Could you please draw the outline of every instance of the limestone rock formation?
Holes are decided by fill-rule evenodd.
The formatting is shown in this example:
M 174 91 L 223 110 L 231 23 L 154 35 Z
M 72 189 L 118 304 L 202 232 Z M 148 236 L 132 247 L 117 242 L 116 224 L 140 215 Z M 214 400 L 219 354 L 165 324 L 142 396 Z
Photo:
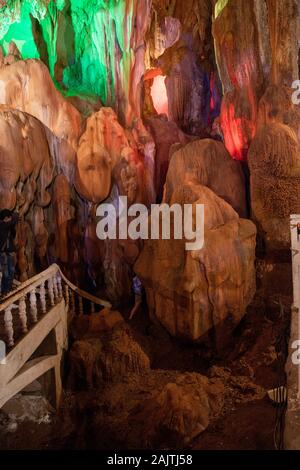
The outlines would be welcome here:
M 214 57 L 211 30 L 212 6 L 209 0 L 188 0 L 184 2 L 176 0 L 171 3 L 166 0 L 152 2 L 152 13 L 146 59 L 148 68 L 153 67 L 160 67 L 162 76 L 166 77 L 165 83 L 168 99 L 169 117 L 187 134 L 207 136 L 212 124 L 220 109 L 221 88 Z
M 97 326 L 93 325 L 92 329 L 87 330 L 86 334 L 84 335 L 85 339 L 76 340 L 73 345 L 70 352 L 70 371 L 69 382 L 75 384 L 80 387 L 91 389 L 105 383 L 120 382 L 125 375 L 133 373 L 141 373 L 150 369 L 150 362 L 148 357 L 139 345 L 134 339 L 128 327 L 121 321 L 112 322 L 109 326 L 104 326 L 104 318 L 102 324 Z
M 6 208 L 19 211 L 21 221 L 17 230 L 17 244 L 18 272 L 20 280 L 24 280 L 38 271 L 45 268 L 52 262 L 58 262 L 65 266 L 69 265 L 67 274 L 74 272 L 80 243 L 78 234 L 80 221 L 75 219 L 75 213 L 79 206 L 72 188 L 66 176 L 61 172 L 58 176 L 59 168 L 55 156 L 56 152 L 50 144 L 55 138 L 51 132 L 36 118 L 24 112 L 0 104 L 0 132 L 2 136 L 0 156 L 0 209 Z
M 161 201 L 163 196 L 163 187 L 165 183 L 169 165 L 170 157 L 170 152 L 172 145 L 177 144 L 184 145 L 190 140 L 189 136 L 185 135 L 178 127 L 175 123 L 158 116 L 147 119 L 146 124 L 149 128 L 154 138 L 156 145 L 155 168 L 155 172 L 154 179 L 156 187 L 155 188 L 158 201 Z
M 115 166 L 122 157 L 122 155 L 128 157 L 133 151 L 130 147 L 124 130 L 119 123 L 116 115 L 112 109 L 108 108 L 102 108 L 99 112 L 94 114 L 88 119 L 86 129 L 80 140 L 77 156 L 77 168 L 75 184 L 80 194 L 88 200 L 94 203 L 99 203 L 108 197 L 111 187 L 111 175 Z
M 300 114 L 300 110 L 298 105 L 293 104 L 292 94 L 294 90 L 289 87 L 280 85 L 270 85 L 266 90 L 259 102 L 257 128 L 259 129 L 273 122 L 281 123 L 291 127 L 295 132 L 299 140 Z
M 290 248 L 290 229 L 289 216 L 300 211 L 299 195 L 300 187 L 300 160 L 299 145 L 296 134 L 289 126 L 276 122 L 272 122 L 261 128 L 252 143 L 249 153 L 249 164 L 251 175 L 251 203 L 253 219 L 257 222 L 260 232 L 264 239 L 268 249 Z
M 74 318 L 71 324 L 71 336 L 76 340 L 94 338 L 100 337 L 102 333 L 108 332 L 115 328 L 116 326 L 125 325 L 125 322 L 122 316 L 117 310 L 113 310 L 104 309 L 100 312 L 93 314 L 80 316 L 74 317 Z
M 299 59 L 298 55 L 299 37 L 299 6 L 297 0 L 287 0 L 281 1 L 271 0 L 267 0 L 268 16 L 268 23 L 270 42 L 271 47 L 272 65 L 271 71 L 272 75 L 272 82 L 275 84 L 281 84 L 289 87 L 299 74 Z M 261 18 L 260 22 L 262 34 L 266 26 Z
M 98 112 L 93 114 L 87 121 L 86 129 L 80 139 L 77 155 L 77 164 L 75 182 L 78 192 L 86 199 L 94 203 L 102 202 L 108 197 L 112 188 L 113 172 L 117 173 L 115 183 L 119 184 L 120 193 L 129 196 L 129 203 L 133 203 L 135 200 L 151 202 L 154 198 L 153 183 L 153 164 L 155 147 L 152 138 L 141 123 L 137 123 L 131 132 L 124 129 L 120 124 L 114 111 L 110 108 L 103 108 Z M 144 183 L 148 184 L 146 189 Z
M 212 417 L 216 414 L 220 412 L 223 402 L 223 387 L 221 381 L 211 381 L 199 374 L 187 374 L 179 376 L 174 382 L 171 382 L 166 385 L 149 399 L 142 401 L 135 411 L 137 413 L 136 420 L 144 422 L 142 442 L 144 448 L 155 448 L 165 439 L 169 444 L 177 447 L 187 445 L 207 428 Z
M 231 206 L 206 187 L 192 182 L 188 182 L 174 191 L 170 203 L 178 203 L 204 204 L 205 216 L 204 249 L 197 251 L 185 251 L 185 240 L 147 240 L 134 268 L 145 286 L 150 315 L 155 316 L 164 327 L 174 336 L 196 342 L 213 333 L 217 346 L 221 347 L 227 335 L 242 318 L 255 292 L 255 271 L 254 267 L 256 230 L 252 222 L 240 219 Z
M 228 151 L 235 160 L 243 161 L 247 160 L 247 156 L 250 144 L 256 133 L 257 115 L 257 99 L 250 87 L 239 90 L 235 90 L 225 94 L 222 101 L 221 110 L 220 121 L 225 144 Z
M 78 140 L 81 133 L 81 118 L 79 113 L 56 89 L 47 68 L 41 61 L 35 60 L 27 60 L 13 63 L 0 69 L 0 80 L 1 84 L 0 97 L 0 103 L 5 104 L 11 108 L 17 109 L 32 115 L 45 125 L 53 134 L 50 138 L 53 139 L 53 135 L 57 138 L 52 145 L 57 148 L 57 163 L 68 176 L 71 181 L 73 177 L 75 166 L 75 156 Z
M 224 93 L 230 91 L 234 88 L 240 90 L 245 87 L 249 86 L 256 90 L 262 86 L 264 78 L 264 73 L 270 71 L 270 54 L 266 55 L 269 44 L 265 38 L 261 39 L 259 35 L 264 33 L 261 30 L 257 31 L 262 25 L 267 17 L 267 11 L 264 2 L 256 2 L 256 0 L 232 0 L 225 2 L 221 0 L 217 2 L 215 9 L 214 16 L 213 27 L 212 31 L 216 42 L 216 59 L 219 67 Z M 256 19 L 259 15 L 260 22 Z M 257 54 L 258 50 L 262 54 Z M 257 5 L 259 3 L 264 5 Z
M 240 163 L 232 161 L 223 143 L 208 139 L 194 141 L 181 148 L 172 155 L 167 176 L 164 197 L 164 202 L 169 202 L 172 195 L 175 189 L 183 184 L 184 180 L 190 177 L 201 185 L 207 186 L 219 196 L 231 205 L 239 214 L 242 217 L 246 216 L 246 206 L 245 183 Z
M 52 200 L 54 212 L 56 232 L 55 235 L 55 248 L 56 256 L 61 262 L 66 264 L 70 261 L 69 250 L 68 224 L 74 217 L 74 208 L 71 203 L 71 189 L 67 179 L 62 173 L 56 176 L 53 186 L 53 193 Z
M 82 136 L 82 119 L 78 112 L 56 89 L 44 64 L 36 60 L 19 61 L 3 66 L 0 71 L 1 87 L 0 100 L 10 108 L 3 107 L 2 130 L 2 178 L 0 186 L 0 207 L 17 208 L 31 220 L 34 213 L 35 221 L 45 219 L 45 231 L 35 228 L 39 234 L 39 246 L 35 248 L 35 241 L 31 239 L 31 247 L 20 241 L 20 266 L 23 266 L 20 275 L 23 280 L 33 270 L 25 268 L 35 262 L 27 258 L 38 251 L 39 269 L 46 266 L 48 262 L 59 262 L 68 276 L 79 282 L 85 272 L 80 264 L 86 252 L 85 260 L 93 259 L 93 264 L 103 264 L 106 247 L 94 236 L 83 236 L 83 226 L 93 234 L 96 225 L 95 205 L 91 206 L 88 214 L 85 207 L 86 202 L 95 204 L 103 201 L 110 194 L 113 184 L 118 185 L 120 195 L 127 195 L 129 204 L 138 201 L 148 205 L 155 201 L 155 193 L 153 184 L 155 145 L 152 137 L 138 118 L 129 129 L 124 129 L 120 124 L 114 111 L 110 108 L 103 108 L 91 116 L 87 122 L 86 129 Z M 110 290 L 111 277 L 108 272 L 107 290 L 113 299 L 116 294 L 117 286 Z M 115 256 L 105 261 L 114 270 L 118 260 Z M 44 215 L 32 206 L 34 202 L 46 211 Z M 88 273 L 94 283 L 94 267 L 89 267 Z M 74 183 L 80 195 L 87 201 L 80 200 L 74 190 Z M 115 280 L 118 285 L 122 281 L 122 275 Z M 26 245 L 27 261 L 23 258 Z M 130 292 L 130 280 L 125 272 L 128 284 Z M 92 252 L 90 242 L 94 240 Z M 23 111 L 15 111 L 10 109 L 17 108 Z M 26 111 L 37 118 L 29 116 Z
M 47 189 L 51 182 L 53 177 L 53 164 L 44 127 L 38 120 L 27 114 L 17 110 L 10 109 L 6 106 L 0 106 L 0 132 L 2 137 L 1 141 L 0 164 L 0 208 L 8 208 L 12 209 L 17 205 L 25 215 L 34 199 L 42 208 L 49 203 L 49 196 Z
M 217 62 L 224 93 L 221 115 L 221 120 L 226 146 L 234 159 L 246 160 L 250 143 L 256 132 L 258 103 L 265 92 L 267 86 L 279 87 L 283 86 L 290 87 L 295 79 L 299 76 L 298 58 L 299 12 L 297 1 L 293 0 L 278 1 L 274 0 L 232 0 L 224 2 L 220 0 L 215 3 L 215 17 L 213 23 L 213 33 L 215 40 L 215 49 Z

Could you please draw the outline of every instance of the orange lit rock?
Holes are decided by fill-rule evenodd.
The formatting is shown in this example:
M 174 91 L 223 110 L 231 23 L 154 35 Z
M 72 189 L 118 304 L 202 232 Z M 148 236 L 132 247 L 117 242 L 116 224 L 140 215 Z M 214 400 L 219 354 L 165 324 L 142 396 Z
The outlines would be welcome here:
M 97 387 L 101 384 L 119 382 L 128 374 L 136 373 L 141 374 L 149 370 L 150 366 L 149 359 L 140 346 L 135 340 L 127 327 L 119 323 L 113 327 L 105 336 L 103 332 L 99 338 L 82 339 L 74 342 L 70 352 L 70 372 L 69 381 L 79 386 L 90 389 Z
M 186 178 L 192 177 L 197 183 L 208 187 L 232 206 L 238 212 L 241 217 L 246 216 L 246 207 L 245 182 L 239 162 L 233 162 L 225 148 L 223 143 L 208 139 L 194 141 L 186 145 L 174 153 L 171 158 L 166 181 L 164 198 L 165 202 L 169 202 L 174 190 L 182 185 Z
M 38 119 L 59 139 L 56 144 L 58 148 L 58 161 L 65 173 L 72 179 L 73 177 L 75 162 L 75 154 L 79 137 L 81 133 L 81 118 L 79 112 L 66 100 L 62 96 L 55 87 L 47 68 L 41 61 L 35 60 L 28 60 L 24 61 L 18 61 L 0 69 L 0 103 L 5 104 L 12 108 L 16 108 L 30 114 Z
M 47 187 L 51 181 L 52 177 L 51 169 L 45 181 L 45 169 L 44 165 L 49 165 L 50 158 L 48 143 L 43 125 L 33 117 L 20 111 L 10 109 L 4 106 L 0 106 L 0 133 L 1 137 L 0 152 L 0 208 L 4 208 L 15 209 L 16 203 L 24 215 L 35 197 L 37 186 L 37 181 L 42 168 L 42 180 L 40 184 L 40 197 L 41 201 L 47 197 L 45 193 Z M 16 188 L 17 182 L 19 182 L 18 188 Z
M 146 120 L 146 123 L 152 134 L 156 143 L 155 170 L 155 175 L 154 177 L 156 194 L 159 202 L 162 200 L 164 186 L 169 165 L 170 157 L 170 152 L 172 145 L 176 144 L 185 145 L 191 138 L 182 132 L 175 123 L 167 120 L 163 117 L 156 116 Z
M 186 374 L 178 377 L 176 382 L 169 383 L 158 393 L 153 395 L 150 400 L 145 400 L 138 408 L 139 413 L 136 419 L 144 423 L 143 430 L 143 443 L 146 448 L 154 448 L 161 442 L 162 436 L 168 434 L 166 440 L 170 446 L 178 447 L 187 444 L 204 431 L 208 426 L 211 418 L 216 414 L 220 412 L 223 404 L 224 387 L 222 385 L 221 381 L 210 381 L 205 377 L 198 374 Z
M 277 122 L 273 122 L 261 127 L 252 143 L 249 153 L 249 165 L 251 176 L 251 198 L 252 216 L 258 227 L 268 249 L 290 249 L 290 226 L 289 219 L 290 215 L 299 213 L 300 209 L 299 195 L 300 187 L 300 149 L 296 134 L 290 127 Z
M 221 123 L 225 144 L 232 157 L 239 160 L 246 160 L 250 143 L 255 134 L 257 114 L 257 97 L 261 93 L 266 73 L 270 70 L 270 51 L 265 37 L 260 37 L 257 30 L 260 25 L 256 16 L 259 15 L 260 21 L 267 20 L 265 9 L 258 7 L 254 7 L 254 0 L 230 0 L 213 23 L 213 33 L 215 40 L 216 57 L 219 68 L 220 76 L 225 94 L 223 99 L 221 113 Z M 263 48 L 262 54 L 256 53 Z
M 99 112 L 92 115 L 87 121 L 86 130 L 80 140 L 77 155 L 77 166 L 75 184 L 79 193 L 88 200 L 94 203 L 100 203 L 109 196 L 112 185 L 112 173 L 116 171 L 119 176 L 121 192 L 129 196 L 129 204 L 135 200 L 153 202 L 153 174 L 155 145 L 151 136 L 144 127 L 141 121 L 137 120 L 131 130 L 125 130 L 120 124 L 114 111 L 110 108 L 102 108 Z M 123 171 L 118 173 L 117 165 L 123 163 Z
M 270 85 L 266 90 L 259 103 L 258 118 L 258 122 L 257 126 L 259 129 L 274 122 L 285 124 L 292 128 L 295 132 L 299 141 L 300 133 L 300 109 L 298 105 L 293 105 L 292 96 L 294 90 L 288 87 L 276 85 Z
M 68 263 L 69 259 L 68 255 L 69 247 L 68 233 L 67 231 L 68 223 L 74 216 L 71 204 L 71 192 L 69 184 L 65 176 L 61 174 L 56 176 L 53 187 L 53 205 L 55 220 L 55 235 L 56 255 L 59 260 L 64 263 Z
M 232 207 L 206 187 L 192 182 L 181 185 L 175 189 L 170 200 L 171 203 L 205 204 L 205 245 L 201 251 L 185 251 L 185 240 L 146 240 L 143 249 L 134 267 L 135 271 L 142 281 L 146 291 L 150 315 L 156 317 L 159 321 L 173 336 L 196 342 L 205 339 L 210 332 L 214 332 L 217 346 L 222 348 L 229 334 L 242 318 L 255 293 L 255 269 L 254 265 L 255 255 L 256 229 L 253 223 L 247 220 L 240 219 Z
M 72 335 L 74 339 L 79 339 L 98 338 L 104 333 L 108 331 L 112 331 L 116 327 L 121 325 L 119 324 L 126 324 L 122 316 L 118 311 L 114 310 L 103 309 L 99 312 L 94 314 L 80 316 L 74 317 L 71 327 L 72 331 Z

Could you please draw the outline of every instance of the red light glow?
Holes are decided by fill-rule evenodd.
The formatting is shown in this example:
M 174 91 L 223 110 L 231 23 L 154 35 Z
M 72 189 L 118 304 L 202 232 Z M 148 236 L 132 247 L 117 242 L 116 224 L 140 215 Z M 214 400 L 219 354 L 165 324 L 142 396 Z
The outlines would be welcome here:
M 166 89 L 165 80 L 166 76 L 159 75 L 154 78 L 153 84 L 151 88 L 151 94 L 153 102 L 154 107 L 157 113 L 160 114 L 164 114 L 169 115 L 168 104 L 167 90 Z
M 247 155 L 250 144 L 256 133 L 257 109 L 255 96 L 250 87 L 243 95 L 241 91 L 236 92 L 229 100 L 223 100 L 221 115 L 221 125 L 224 137 L 224 141 L 227 149 L 231 155 L 233 159 L 243 161 L 247 160 Z

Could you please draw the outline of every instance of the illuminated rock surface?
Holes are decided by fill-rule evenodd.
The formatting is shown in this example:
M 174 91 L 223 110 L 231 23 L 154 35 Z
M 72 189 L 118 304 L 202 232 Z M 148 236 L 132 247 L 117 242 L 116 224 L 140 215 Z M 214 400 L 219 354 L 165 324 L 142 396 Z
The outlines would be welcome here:
M 238 212 L 240 216 L 246 216 L 246 206 L 245 183 L 240 163 L 232 161 L 222 142 L 206 139 L 192 142 L 178 150 L 172 155 L 166 180 L 164 201 L 169 202 L 175 189 L 181 186 L 185 179 L 191 178 L 201 185 L 206 186 L 227 202 Z
M 58 425 L 60 436 L 68 436 L 57 445 L 79 448 L 114 446 L 169 448 L 225 446 L 274 448 L 273 430 L 275 409 L 263 399 L 265 391 L 285 382 L 283 359 L 286 353 L 280 339 L 287 336 L 292 292 L 289 215 L 300 211 L 299 198 L 300 164 L 299 160 L 300 108 L 292 102 L 292 83 L 299 78 L 299 1 L 293 0 L 0 0 L 0 207 L 19 211 L 21 218 L 17 228 L 17 279 L 22 282 L 56 262 L 73 283 L 93 294 L 110 300 L 115 310 L 77 317 L 70 326 L 70 353 L 67 359 L 68 391 L 63 402 L 66 422 Z M 149 210 L 152 203 L 205 204 L 205 234 L 203 250 L 186 251 L 185 240 L 100 240 L 96 234 L 98 204 L 111 203 L 117 209 L 119 195 L 128 197 L 128 206 L 142 202 Z M 139 313 L 127 323 L 134 300 L 133 287 L 134 269 L 139 276 L 145 291 Z M 210 365 L 221 360 L 226 364 L 216 374 Z M 68 417 L 68 392 L 74 401 Z M 33 434 L 20 427 L 24 439 Z M 227 441 L 234 432 L 237 436 L 234 443 Z M 0 448 L 7 441 L 0 436 Z M 78 427 L 77 415 L 83 418 Z
M 251 145 L 249 155 L 249 162 L 251 174 L 251 193 L 253 217 L 257 222 L 266 242 L 268 249 L 278 249 L 283 248 L 290 249 L 290 232 L 289 221 L 290 215 L 299 213 L 300 209 L 299 199 L 300 181 L 300 159 L 299 144 L 295 133 L 290 127 L 275 122 L 261 128 Z
M 217 346 L 221 347 L 227 335 L 242 318 L 255 293 L 255 271 L 254 266 L 256 229 L 252 222 L 239 218 L 236 212 L 223 200 L 214 194 L 211 190 L 197 182 L 190 183 L 186 182 L 174 190 L 170 199 L 170 203 L 189 204 L 205 204 L 205 240 L 204 249 L 197 251 L 186 251 L 185 246 L 186 240 L 147 240 L 134 268 L 145 286 L 150 314 L 156 317 L 159 321 L 171 334 L 187 340 L 196 341 L 206 338 L 211 331 L 215 336 Z

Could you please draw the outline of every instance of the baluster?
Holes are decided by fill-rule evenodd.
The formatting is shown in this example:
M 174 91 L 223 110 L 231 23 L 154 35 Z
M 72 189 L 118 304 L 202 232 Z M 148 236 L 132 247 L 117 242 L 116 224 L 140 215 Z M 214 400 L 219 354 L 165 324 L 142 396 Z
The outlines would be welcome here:
M 83 300 L 81 296 L 79 295 L 78 294 L 79 309 L 79 314 L 80 316 L 83 315 Z
M 30 311 L 33 323 L 37 323 L 37 305 L 36 294 L 36 290 L 35 288 L 31 290 L 30 295 Z
M 67 284 L 64 285 L 65 297 L 65 302 L 67 310 L 69 310 L 70 299 L 69 288 Z
M 24 334 L 28 332 L 27 323 L 26 303 L 26 299 L 24 295 L 19 301 L 19 317 L 21 322 L 22 330 L 22 331 Z
M 57 280 L 56 275 L 53 275 L 52 282 L 53 280 L 53 288 L 54 292 L 55 300 L 57 300 L 59 295 L 58 294 Z
M 5 309 L 4 320 L 5 330 L 7 337 L 8 342 L 8 346 L 11 347 L 14 345 L 14 332 L 13 325 L 12 308 L 13 306 L 11 305 Z
M 94 314 L 95 312 L 95 306 L 94 302 L 91 302 L 91 314 Z
M 71 313 L 75 315 L 76 313 L 75 297 L 75 294 L 73 290 L 71 290 L 71 303 L 70 301 L 71 307 Z
M 61 300 L 63 297 L 63 292 L 62 283 L 62 279 L 60 273 L 57 273 L 56 280 L 57 280 L 57 284 L 59 297 Z
M 41 286 L 40 284 L 39 292 L 41 305 L 42 313 L 46 313 L 46 297 L 45 282 L 42 282 Z
M 54 293 L 53 282 L 52 278 L 49 278 L 47 282 L 48 286 L 48 292 L 50 300 L 51 307 L 55 305 Z

